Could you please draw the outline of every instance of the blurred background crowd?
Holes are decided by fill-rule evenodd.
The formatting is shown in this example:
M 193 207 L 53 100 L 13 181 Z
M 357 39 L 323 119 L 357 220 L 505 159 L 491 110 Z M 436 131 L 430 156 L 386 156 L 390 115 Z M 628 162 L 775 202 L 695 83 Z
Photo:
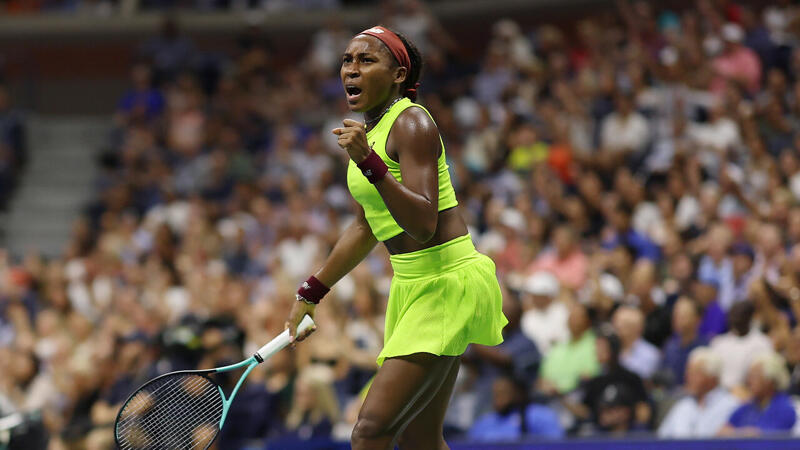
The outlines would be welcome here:
M 380 22 L 408 36 L 426 58 L 419 97 L 439 125 L 461 209 L 477 247 L 495 260 L 509 322 L 500 347 L 472 347 L 465 353 L 446 423 L 446 437 L 484 442 L 599 435 L 676 437 L 794 435 L 800 390 L 800 8 L 792 1 L 754 2 L 699 0 L 686 8 L 666 9 L 650 2 L 620 0 L 606 11 L 561 27 L 544 24 L 527 29 L 508 19 L 494 23 L 484 55 L 472 59 L 458 58 L 457 43 L 419 1 L 386 1 Z M 130 72 L 130 87 L 113 113 L 115 128 L 100 159 L 94 200 L 74 227 L 71 240 L 59 257 L 0 255 L 0 411 L 40 414 L 42 428 L 30 436 L 42 449 L 112 449 L 112 422 L 126 396 L 148 378 L 172 370 L 213 367 L 238 361 L 281 332 L 298 283 L 316 270 L 352 217 L 354 204 L 343 182 L 347 159 L 330 132 L 346 118 L 363 119 L 347 111 L 338 74 L 340 53 L 355 32 L 334 20 L 316 32 L 298 65 L 280 66 L 274 59 L 275 43 L 244 31 L 236 52 L 210 62 L 170 17 L 159 35 L 145 43 Z M 320 438 L 348 439 L 382 344 L 383 311 L 392 273 L 386 252 L 381 246 L 333 289 L 317 310 L 318 331 L 300 346 L 280 352 L 251 374 L 220 436 L 219 448 L 260 448 L 266 442 Z M 3 168 L 11 173 L 24 161 L 24 134 L 0 96 Z

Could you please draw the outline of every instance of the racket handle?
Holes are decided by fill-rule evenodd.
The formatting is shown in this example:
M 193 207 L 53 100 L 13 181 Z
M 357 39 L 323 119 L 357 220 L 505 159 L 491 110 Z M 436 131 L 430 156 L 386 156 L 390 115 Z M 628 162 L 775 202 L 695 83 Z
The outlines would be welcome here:
M 288 328 L 279 335 L 265 345 L 252 356 L 260 363 L 267 359 L 288 345 L 290 336 Z M 298 326 L 297 330 L 297 334 L 301 334 L 314 325 L 313 319 L 309 316 L 305 315 Z

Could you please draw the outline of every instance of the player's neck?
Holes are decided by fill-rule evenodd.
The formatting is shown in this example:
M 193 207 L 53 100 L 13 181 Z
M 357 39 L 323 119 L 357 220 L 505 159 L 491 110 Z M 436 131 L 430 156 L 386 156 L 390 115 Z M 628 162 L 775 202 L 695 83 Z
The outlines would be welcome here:
M 399 101 L 402 97 L 398 95 L 393 95 L 388 98 L 386 102 L 364 113 L 364 118 L 367 130 L 369 130 L 373 128 L 395 103 Z

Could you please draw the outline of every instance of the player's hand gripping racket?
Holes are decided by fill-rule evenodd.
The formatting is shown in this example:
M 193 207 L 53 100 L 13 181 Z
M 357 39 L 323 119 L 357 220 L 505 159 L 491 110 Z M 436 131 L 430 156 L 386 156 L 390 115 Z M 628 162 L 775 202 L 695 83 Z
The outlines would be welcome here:
M 115 437 L 117 445 L 123 450 L 173 450 L 208 449 L 223 425 L 230 406 L 237 392 L 250 372 L 259 364 L 289 344 L 289 330 L 287 329 L 249 358 L 236 364 L 207 370 L 181 371 L 165 374 L 146 383 L 130 396 L 119 411 L 115 423 Z M 207 375 L 239 369 L 246 367 L 229 397 L 225 396 L 221 387 Z M 300 323 L 297 330 L 298 336 L 315 324 L 307 314 Z

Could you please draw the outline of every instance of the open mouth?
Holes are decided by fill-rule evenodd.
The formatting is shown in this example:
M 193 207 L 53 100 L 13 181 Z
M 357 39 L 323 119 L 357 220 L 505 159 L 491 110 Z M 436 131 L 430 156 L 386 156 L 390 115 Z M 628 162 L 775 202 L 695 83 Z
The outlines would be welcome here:
M 347 95 L 347 99 L 349 103 L 355 103 L 362 92 L 361 88 L 351 85 L 346 85 L 345 90 Z

